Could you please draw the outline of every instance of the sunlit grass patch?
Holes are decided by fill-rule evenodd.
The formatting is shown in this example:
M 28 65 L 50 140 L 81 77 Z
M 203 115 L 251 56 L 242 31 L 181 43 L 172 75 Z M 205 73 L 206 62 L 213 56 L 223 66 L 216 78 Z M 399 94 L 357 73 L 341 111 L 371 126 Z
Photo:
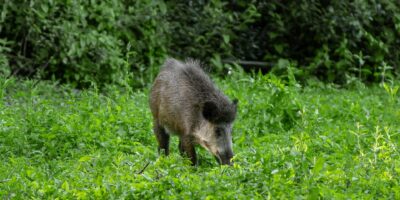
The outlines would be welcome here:
M 156 141 L 151 130 L 152 120 L 148 106 L 147 89 L 132 91 L 111 87 L 104 91 L 93 89 L 80 91 L 53 83 L 0 78 L 0 196 L 7 198 L 79 198 L 83 199 L 114 198 L 172 198 L 246 199 L 285 198 L 370 198 L 379 197 L 391 199 L 400 198 L 399 188 L 400 162 L 400 103 L 397 95 L 382 86 L 340 88 L 327 84 L 317 84 L 313 86 L 298 86 L 272 76 L 234 74 L 225 80 L 218 79 L 217 83 L 228 95 L 239 99 L 239 111 L 233 134 L 235 161 L 234 167 L 220 166 L 207 151 L 198 146 L 199 162 L 198 167 L 191 167 L 188 159 L 181 157 L 177 148 L 177 138 L 172 138 L 171 155 L 158 157 Z

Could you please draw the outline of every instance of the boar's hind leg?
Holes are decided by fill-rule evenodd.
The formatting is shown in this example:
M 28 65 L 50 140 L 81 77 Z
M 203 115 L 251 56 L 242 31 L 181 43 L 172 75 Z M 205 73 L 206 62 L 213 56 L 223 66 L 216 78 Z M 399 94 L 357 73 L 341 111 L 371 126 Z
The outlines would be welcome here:
M 192 142 L 193 140 L 189 138 L 183 137 L 181 137 L 179 143 L 179 149 L 182 156 L 188 156 L 192 163 L 192 165 L 196 165 L 197 163 L 196 153 L 195 150 L 194 145 Z
M 154 135 L 155 133 L 159 145 L 158 150 L 160 154 L 161 154 L 163 151 L 165 155 L 169 155 L 169 141 L 170 137 L 166 132 L 164 128 L 160 125 L 158 123 L 154 122 L 154 128 L 153 126 L 154 131 Z

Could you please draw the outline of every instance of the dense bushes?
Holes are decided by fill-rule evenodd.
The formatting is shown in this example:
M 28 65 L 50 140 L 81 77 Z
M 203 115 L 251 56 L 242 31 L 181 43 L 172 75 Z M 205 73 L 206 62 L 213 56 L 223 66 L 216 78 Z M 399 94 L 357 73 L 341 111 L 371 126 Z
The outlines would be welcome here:
M 178 0 L 160 1 L 142 0 L 134 1 L 110 0 L 100 1 L 96 0 L 79 2 L 73 1 L 64 2 L 43 0 L 39 1 L 18 0 L 20 1 L 6 1 L 0 8 L 0 56 L 1 74 L 11 70 L 14 74 L 26 76 L 40 75 L 44 79 L 52 78 L 85 86 L 91 83 L 99 84 L 112 83 L 128 83 L 139 86 L 149 81 L 154 75 L 157 68 L 167 55 L 180 58 L 193 57 L 201 59 L 206 63 L 215 58 L 265 61 L 269 63 L 281 63 L 272 66 L 276 74 L 286 70 L 287 63 L 299 69 L 294 71 L 297 76 L 304 78 L 316 76 L 324 80 L 342 83 L 355 77 L 364 81 L 378 81 L 399 73 L 400 54 L 397 50 L 400 44 L 400 3 L 394 0 L 380 1 L 289 1 L 283 4 L 279 1 L 247 1 L 241 0 L 226 2 L 218 0 L 183 1 Z M 270 66 L 265 66 L 266 70 L 270 70 Z
M 1 37 L 10 42 L 9 48 L 13 50 L 7 57 L 13 72 L 17 74 L 28 76 L 42 72 L 44 78 L 54 77 L 61 80 L 79 84 L 84 86 L 90 83 L 112 83 L 119 82 L 125 78 L 130 71 L 141 72 L 145 69 L 145 64 L 153 64 L 153 59 L 165 55 L 165 40 L 157 40 L 165 35 L 162 21 L 165 10 L 161 3 L 157 4 L 144 0 L 129 4 L 125 2 L 108 0 L 109 1 L 84 1 L 79 3 L 75 1 L 18 1 L 14 2 L 8 1 L 3 5 L 2 16 L 4 16 Z
M 332 81 L 344 81 L 345 75 L 355 75 L 364 80 L 381 80 L 380 76 L 384 70 L 388 70 L 388 66 L 395 67 L 399 65 L 400 54 L 396 50 L 400 44 L 399 19 L 400 4 L 396 1 L 304 1 L 300 3 L 294 1 L 284 5 L 277 3 L 273 5 L 262 3 L 258 3 L 257 7 L 264 17 L 258 22 L 265 25 L 255 27 L 261 30 L 255 32 L 264 32 L 265 34 L 255 36 L 251 35 L 243 38 L 255 38 L 254 43 L 263 44 L 262 48 L 268 51 L 263 55 L 264 59 L 273 61 L 282 57 L 297 61 L 305 72 Z

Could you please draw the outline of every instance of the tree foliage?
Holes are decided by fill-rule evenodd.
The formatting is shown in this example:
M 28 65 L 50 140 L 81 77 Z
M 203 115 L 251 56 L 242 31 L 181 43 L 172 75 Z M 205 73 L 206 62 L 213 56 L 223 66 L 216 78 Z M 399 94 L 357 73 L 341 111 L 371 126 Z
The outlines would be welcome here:
M 334 1 L 267 1 L 255 0 L 249 1 L 239 0 L 233 1 L 209 0 L 187 1 L 178 0 L 160 1 L 143 0 L 131 1 L 116 0 L 66 1 L 38 0 L 4 1 L 0 7 L 0 73 L 11 73 L 30 77 L 37 75 L 45 79 L 54 79 L 82 86 L 93 84 L 122 83 L 128 79 L 133 86 L 142 86 L 153 77 L 158 67 L 167 56 L 182 58 L 193 57 L 208 63 L 216 58 L 264 61 L 275 64 L 271 69 L 278 74 L 287 69 L 286 63 L 296 67 L 295 74 L 302 79 L 314 76 L 326 81 L 342 83 L 355 77 L 364 81 L 377 81 L 394 76 L 399 73 L 400 54 L 397 50 L 400 44 L 400 2 L 393 0 L 378 1 L 374 0 Z M 264 66 L 264 71 L 271 70 L 269 66 Z

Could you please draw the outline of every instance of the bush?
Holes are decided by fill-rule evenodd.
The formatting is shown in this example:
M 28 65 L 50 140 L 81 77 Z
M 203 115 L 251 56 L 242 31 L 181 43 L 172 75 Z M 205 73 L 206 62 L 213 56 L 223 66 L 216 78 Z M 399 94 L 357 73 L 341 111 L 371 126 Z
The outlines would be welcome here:
M 287 67 L 282 60 L 296 67 L 294 71 L 300 80 L 310 79 L 311 75 L 330 82 L 343 83 L 356 79 L 369 82 L 386 80 L 399 74 L 400 54 L 397 49 L 400 44 L 400 3 L 394 0 L 380 1 L 296 1 L 289 1 L 283 4 L 279 1 L 240 0 L 227 2 L 219 0 L 185 1 L 175 0 L 165 1 L 138 0 L 134 2 L 115 0 L 80 2 L 71 1 L 65 2 L 41 0 L 35 1 L 6 1 L 1 8 L 0 59 L 2 63 L 9 63 L 12 73 L 30 77 L 37 74 L 46 79 L 55 79 L 85 87 L 91 84 L 102 85 L 110 83 L 128 84 L 135 86 L 142 86 L 150 82 L 155 75 L 158 67 L 167 55 L 183 59 L 189 57 L 199 59 L 206 63 L 213 63 L 217 57 L 222 62 L 227 59 L 233 60 L 237 59 L 263 61 L 274 64 L 272 68 L 275 73 L 286 72 Z M 262 66 L 263 71 L 270 71 L 269 66 Z
M 0 39 L 0 75 L 7 76 L 10 74 L 9 62 L 6 53 L 7 53 L 11 50 L 7 47 L 7 41 L 2 39 Z
M 240 12 L 233 11 L 228 3 L 217 0 L 191 2 L 193 1 L 184 1 L 174 0 L 169 2 L 168 7 L 169 9 L 168 16 L 170 35 L 172 40 L 169 47 L 169 53 L 177 57 L 188 57 L 201 58 L 204 60 L 209 61 L 212 56 L 216 54 L 226 57 L 233 57 L 233 51 L 238 47 L 232 46 L 232 41 L 237 40 L 241 37 L 240 33 L 250 31 L 247 26 L 260 16 L 253 4 L 250 4 Z
M 9 47 L 13 50 L 9 56 L 15 74 L 30 76 L 42 72 L 42 77 L 47 79 L 53 77 L 62 81 L 74 83 L 80 86 L 86 86 L 92 83 L 102 85 L 108 83 L 120 83 L 130 71 L 138 71 L 147 65 L 153 65 L 157 62 L 155 58 L 165 54 L 165 43 L 162 37 L 164 31 L 162 13 L 166 12 L 163 3 L 154 3 L 144 0 L 129 4 L 125 2 L 112 0 L 83 2 L 69 1 L 65 2 L 57 1 L 29 1 L 7 2 L 3 7 L 2 16 L 6 16 L 3 24 L 1 36 L 15 42 Z
M 288 59 L 297 62 L 301 69 L 310 75 L 316 76 L 324 80 L 344 83 L 346 75 L 355 76 L 365 81 L 381 81 L 383 72 L 390 74 L 398 73 L 399 58 L 400 54 L 396 49 L 400 44 L 400 28 L 400 3 L 395 1 L 316 1 L 307 0 L 302 2 L 292 1 L 283 4 L 278 1 L 269 2 L 261 1 L 253 1 L 254 5 L 262 16 L 249 25 L 253 31 L 245 31 L 238 33 L 242 36 L 231 42 L 235 48 L 233 54 L 237 58 L 253 60 L 261 60 L 275 62 L 282 58 Z M 235 6 L 242 10 L 248 8 L 244 1 L 236 1 Z

